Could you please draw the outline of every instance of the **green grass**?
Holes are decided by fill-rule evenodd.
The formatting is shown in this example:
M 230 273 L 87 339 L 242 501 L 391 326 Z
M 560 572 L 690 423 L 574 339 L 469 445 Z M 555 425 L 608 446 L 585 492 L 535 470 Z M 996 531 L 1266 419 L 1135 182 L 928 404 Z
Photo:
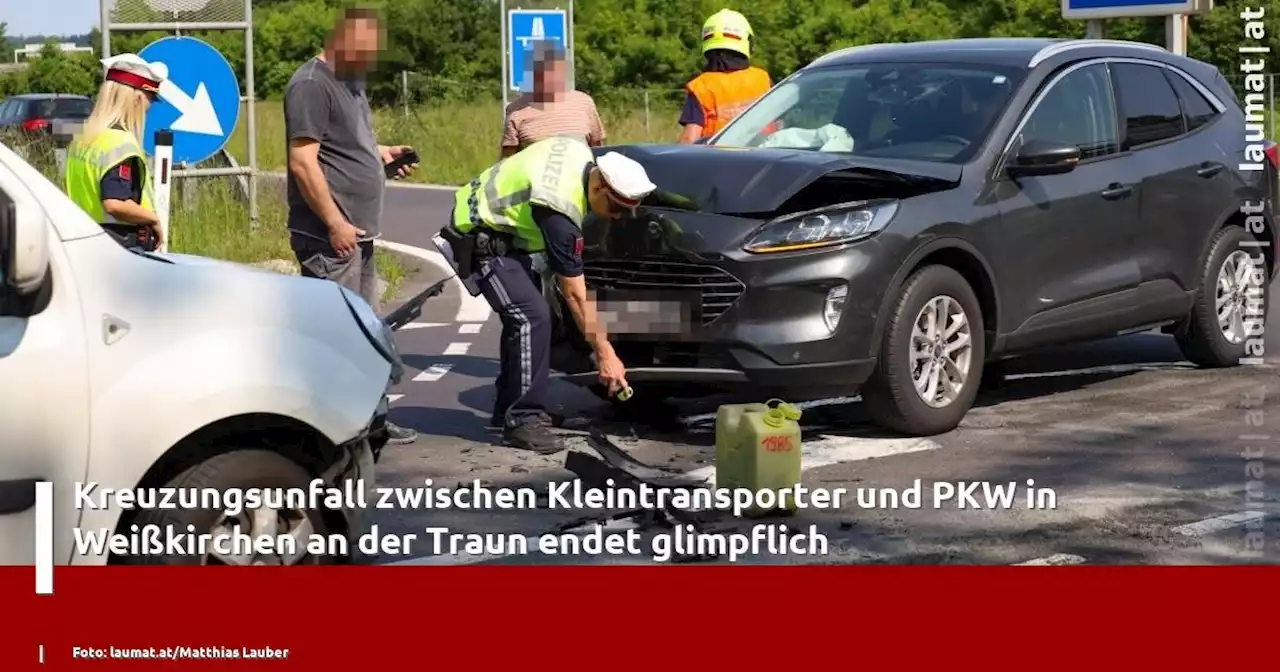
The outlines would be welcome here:
M 452 185 L 462 185 L 498 160 L 503 120 L 503 111 L 500 101 L 470 103 L 453 103 L 412 108 L 406 117 L 402 108 L 379 109 L 375 115 L 376 133 L 381 143 L 414 146 L 423 162 L 410 178 L 413 182 Z M 647 129 L 644 108 L 601 106 L 600 111 L 610 144 L 673 142 L 678 135 L 678 108 L 673 101 L 650 104 Z M 283 171 L 285 164 L 285 140 L 282 105 L 277 102 L 258 102 L 256 109 L 258 167 L 263 171 Z M 247 161 L 247 114 L 243 113 L 227 149 L 242 163 Z

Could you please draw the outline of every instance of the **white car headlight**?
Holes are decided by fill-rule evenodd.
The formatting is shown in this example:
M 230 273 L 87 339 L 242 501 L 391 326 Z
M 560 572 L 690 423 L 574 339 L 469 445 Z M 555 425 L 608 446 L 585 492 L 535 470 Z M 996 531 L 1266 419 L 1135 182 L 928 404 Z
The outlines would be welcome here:
M 370 342 L 387 361 L 393 365 L 392 377 L 398 379 L 403 369 L 403 364 L 395 344 L 393 333 L 362 297 L 345 287 L 339 286 L 343 296 L 353 316 Z
M 803 250 L 839 245 L 868 237 L 882 230 L 896 214 L 898 206 L 896 200 L 880 200 L 839 205 L 789 216 L 767 223 L 756 232 L 744 247 L 746 251 L 754 253 L 770 253 Z

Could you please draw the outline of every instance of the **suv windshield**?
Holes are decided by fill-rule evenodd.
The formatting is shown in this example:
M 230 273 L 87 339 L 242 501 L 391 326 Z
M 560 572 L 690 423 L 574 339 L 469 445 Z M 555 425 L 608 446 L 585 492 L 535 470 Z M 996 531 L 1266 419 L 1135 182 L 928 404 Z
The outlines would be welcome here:
M 802 70 L 777 85 L 708 144 L 721 146 L 802 149 L 864 156 L 946 162 L 964 162 L 976 152 L 1021 79 L 1023 70 L 984 65 L 912 64 L 871 64 Z

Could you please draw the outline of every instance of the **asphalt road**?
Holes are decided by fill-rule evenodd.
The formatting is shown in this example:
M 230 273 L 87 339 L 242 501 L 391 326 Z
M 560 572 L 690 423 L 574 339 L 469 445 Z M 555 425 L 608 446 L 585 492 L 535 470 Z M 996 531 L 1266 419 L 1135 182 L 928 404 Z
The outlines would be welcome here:
M 984 393 L 959 429 L 931 439 L 904 439 L 881 434 L 866 421 L 856 400 L 826 400 L 805 407 L 804 482 L 809 488 L 846 490 L 844 506 L 833 510 L 806 509 L 791 518 L 756 521 L 801 530 L 815 529 L 827 542 L 808 554 L 760 552 L 737 559 L 741 563 L 1077 563 L 1208 564 L 1280 562 L 1280 388 L 1280 311 L 1271 311 L 1266 367 L 1204 371 L 1185 363 L 1170 337 L 1148 333 L 1056 350 L 1012 362 L 1004 385 Z M 491 409 L 499 328 L 496 319 L 454 285 L 428 305 L 420 322 L 399 333 L 399 345 L 411 370 L 393 402 L 392 420 L 422 432 L 416 445 L 387 448 L 379 465 L 380 485 L 405 488 L 467 484 L 537 488 L 573 480 L 562 455 L 541 458 L 498 447 L 484 425 Z M 576 518 L 601 512 L 551 509 L 543 497 L 532 510 L 429 509 L 421 506 L 378 511 L 380 532 L 417 536 L 408 553 L 385 553 L 378 563 L 651 563 L 655 534 L 624 522 L 610 525 L 618 544 L 630 534 L 637 553 L 554 555 L 540 552 L 538 535 Z M 711 414 L 721 398 L 645 410 L 643 422 L 619 420 L 584 390 L 557 382 L 555 394 L 561 413 L 591 417 L 635 457 L 652 465 L 708 475 L 714 453 Z M 384 234 L 389 241 L 425 249 L 452 209 L 451 190 L 397 186 L 388 196 Z M 953 499 L 934 505 L 934 484 L 964 482 L 1016 487 L 1014 504 L 959 508 Z M 434 548 L 428 528 L 446 528 L 448 533 L 510 535 L 501 549 Z M 883 499 L 909 491 L 919 481 L 923 496 L 917 509 Z M 443 277 L 443 269 L 428 255 L 422 258 L 421 284 Z M 590 454 L 580 432 L 565 431 L 573 443 Z M 1033 508 L 1025 505 L 1029 480 L 1036 488 Z M 735 531 L 749 533 L 755 523 L 740 523 Z M 976 504 L 986 504 L 980 484 Z

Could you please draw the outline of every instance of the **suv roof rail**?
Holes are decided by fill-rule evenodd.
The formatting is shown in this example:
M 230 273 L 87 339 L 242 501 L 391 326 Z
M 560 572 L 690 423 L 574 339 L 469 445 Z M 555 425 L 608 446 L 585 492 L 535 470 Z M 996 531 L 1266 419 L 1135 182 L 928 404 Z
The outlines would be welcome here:
M 1033 67 L 1054 56 L 1073 49 L 1108 46 L 1137 48 L 1169 53 L 1167 49 L 1153 44 L 1133 41 L 1102 39 L 1073 39 L 1063 41 L 1044 47 L 1034 55 L 1028 63 L 1028 67 Z

